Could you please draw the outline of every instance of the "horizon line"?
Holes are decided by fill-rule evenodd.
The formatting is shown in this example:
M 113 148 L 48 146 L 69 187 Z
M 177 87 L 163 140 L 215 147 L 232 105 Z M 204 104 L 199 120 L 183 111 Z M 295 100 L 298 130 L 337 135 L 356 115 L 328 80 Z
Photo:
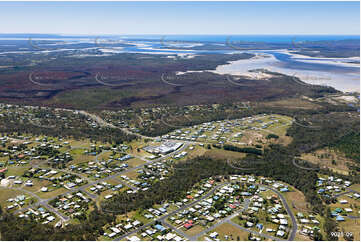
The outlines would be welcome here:
M 360 38 L 360 34 L 334 34 L 330 33 L 326 34 L 268 34 L 270 33 L 264 34 L 241 34 L 237 33 L 229 34 L 231 33 L 214 34 L 210 33 L 204 34 L 183 34 L 179 33 L 175 34 L 161 34 L 157 33 L 151 34 L 140 34 L 142 33 L 136 34 L 85 34 L 65 33 L 0 33 L 0 35 L 6 35 L 4 34 L 13 35 L 27 34 L 32 35 L 63 35 L 68 36 L 66 35 L 83 36 L 100 36 L 98 35 L 107 36 L 126 36 L 143 35 L 141 36 L 150 35 L 148 36 L 155 35 L 163 36 L 170 35 L 183 35 L 194 36 L 215 35 L 246 35 L 244 36 L 251 35 L 257 36 L 268 35 L 280 36 L 285 35 L 296 35 L 315 36 L 331 36 L 329 35 L 338 36 L 359 36 Z

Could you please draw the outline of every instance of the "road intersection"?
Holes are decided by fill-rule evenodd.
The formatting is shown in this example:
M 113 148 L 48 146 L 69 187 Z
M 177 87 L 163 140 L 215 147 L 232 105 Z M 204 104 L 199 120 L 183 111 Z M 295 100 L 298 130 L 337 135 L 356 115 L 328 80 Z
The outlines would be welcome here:
M 218 226 L 224 223 L 229 223 L 245 231 L 273 240 L 283 240 L 266 234 L 257 232 L 243 227 L 230 220 L 239 215 L 240 212 L 247 210 L 250 201 L 246 198 L 242 209 L 225 218 L 194 236 L 190 236 L 167 222 L 166 219 L 171 216 L 190 207 L 212 195 L 217 189 L 229 183 L 222 183 L 212 189 L 205 195 L 198 199 L 152 221 L 136 229 L 117 238 L 116 241 L 123 240 L 129 236 L 142 230 L 156 222 L 159 222 L 170 228 L 188 240 L 195 240 L 200 237 L 216 228 Z M 86 189 L 101 182 L 111 179 L 115 179 L 127 186 L 134 191 L 138 190 L 137 188 L 125 182 L 123 182 L 119 179 L 117 177 L 128 172 L 136 170 L 145 166 L 165 159 L 185 150 L 190 144 L 195 144 L 199 142 L 186 141 L 179 149 L 156 159 L 150 160 L 137 156 L 137 158 L 142 159 L 145 163 L 97 180 L 93 181 L 82 176 L 88 183 L 79 187 L 71 189 L 65 193 L 59 194 L 64 196 L 79 191 L 81 191 L 85 193 L 94 200 L 98 196 L 88 193 Z M 31 208 L 41 205 L 45 207 L 54 213 L 64 221 L 68 221 L 69 217 L 65 216 L 47 203 L 60 195 L 45 199 L 41 198 L 37 195 L 24 189 L 20 189 L 20 190 L 28 193 L 38 199 L 38 202 L 20 209 L 14 212 L 16 214 L 21 213 Z M 268 186 L 260 184 L 254 184 L 266 187 L 276 193 L 280 198 L 292 221 L 292 227 L 290 235 L 288 239 L 290 241 L 294 240 L 297 230 L 297 222 L 286 200 L 278 190 Z M 80 112 L 92 119 L 100 125 L 114 128 L 118 128 L 112 124 L 108 123 L 96 115 L 85 112 Z M 136 135 L 136 136 L 153 140 L 159 137 L 149 137 L 133 133 L 127 129 L 119 128 L 128 134 Z M 98 154 L 94 159 L 98 162 Z
M 243 227 L 237 224 L 230 220 L 239 215 L 243 211 L 247 211 L 250 201 L 249 199 L 246 199 L 241 210 L 236 211 L 231 215 L 221 220 L 212 226 L 206 229 L 194 236 L 190 236 L 181 230 L 166 222 L 167 218 L 172 216 L 179 212 L 189 208 L 198 203 L 206 199 L 212 195 L 218 189 L 228 184 L 233 184 L 228 182 L 225 182 L 218 185 L 212 189 L 205 195 L 198 199 L 175 210 L 161 217 L 138 228 L 115 239 L 115 241 L 121 241 L 134 234 L 139 232 L 144 229 L 152 225 L 157 222 L 159 222 L 165 225 L 173 230 L 188 240 L 193 241 L 207 233 L 211 231 L 220 225 L 224 223 L 228 223 L 233 225 L 240 229 L 257 235 L 266 238 L 274 240 L 285 240 L 263 233 L 259 232 Z M 292 226 L 290 235 L 287 241 L 294 241 L 295 237 L 298 227 L 296 219 L 292 211 L 287 204 L 286 200 L 280 192 L 272 187 L 261 184 L 254 184 L 257 185 L 262 186 L 276 193 L 280 198 L 286 210 L 290 217 L 292 222 Z

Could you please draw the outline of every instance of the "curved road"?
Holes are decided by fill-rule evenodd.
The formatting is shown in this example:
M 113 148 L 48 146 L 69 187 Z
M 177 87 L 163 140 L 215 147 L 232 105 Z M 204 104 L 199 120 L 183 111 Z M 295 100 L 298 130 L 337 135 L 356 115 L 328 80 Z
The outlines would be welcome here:
M 226 182 L 228 183 L 223 183 L 211 189 L 207 194 L 196 200 L 173 211 L 167 214 L 162 216 L 159 218 L 140 227 L 115 239 L 115 241 L 121 241 L 128 236 L 129 236 L 142 230 L 158 221 L 162 223 L 169 217 L 175 215 L 175 214 L 188 208 L 209 197 L 210 196 L 219 188 L 230 183 Z M 187 234 L 186 239 L 188 236 L 188 240 L 190 238 Z
M 291 219 L 292 223 L 292 227 L 291 232 L 289 236 L 288 240 L 293 241 L 295 238 L 297 231 L 298 228 L 297 221 L 285 198 L 283 196 L 278 190 L 272 187 L 265 185 L 261 184 L 257 184 L 257 185 L 268 188 L 269 189 L 276 193 L 280 198 L 285 208 Z
M 64 195 L 63 196 L 79 191 L 86 193 L 85 189 L 89 187 L 110 179 L 115 178 L 118 176 L 137 169 L 141 168 L 147 164 L 151 164 L 159 161 L 175 154 L 182 151 L 186 148 L 187 148 L 189 144 L 188 143 L 184 143 L 184 145 L 180 148 L 179 149 L 164 156 L 147 162 L 142 164 L 135 167 L 130 168 L 114 174 L 88 183 L 82 186 L 75 188 L 73 188 L 66 192 L 47 199 L 42 199 L 35 194 L 34 193 L 35 197 L 39 199 L 39 202 L 36 203 L 30 206 L 25 207 L 18 210 L 14 212 L 16 214 L 24 211 L 31 207 L 36 206 L 40 204 L 45 204 L 54 199 L 60 195 Z
M 208 232 L 212 230 L 219 225 L 223 223 L 229 223 L 243 230 L 269 239 L 276 240 L 284 240 L 279 238 L 247 229 L 231 221 L 231 219 L 238 215 L 239 211 L 233 214 L 224 219 L 207 229 L 196 235 L 191 237 L 182 231 L 176 228 L 172 225 L 164 221 L 169 217 L 192 206 L 205 199 L 212 195 L 217 189 L 223 186 L 229 184 L 233 184 L 230 182 L 226 182 L 217 186 L 210 190 L 207 194 L 191 203 L 181 207 L 161 217 L 138 228 L 115 239 L 115 241 L 122 241 L 127 237 L 142 230 L 158 221 L 165 225 L 169 227 L 181 235 L 189 240 L 194 241 L 199 237 Z M 257 185 L 262 186 L 275 192 L 280 198 L 287 212 L 291 218 L 292 222 L 292 227 L 290 235 L 288 239 L 290 241 L 294 241 L 295 237 L 298 227 L 296 219 L 282 194 L 277 190 L 272 187 L 266 185 L 260 184 L 254 184 Z M 246 198 L 244 207 L 241 211 L 247 209 L 250 201 Z
M 117 241 L 121 240 L 130 235 L 136 233 L 158 221 L 168 226 L 189 240 L 193 240 L 210 231 L 220 224 L 227 222 L 243 230 L 274 240 L 281 240 L 281 239 L 244 228 L 239 225 L 234 223 L 230 219 L 238 215 L 238 212 L 226 218 L 209 228 L 203 231 L 195 236 L 191 237 L 164 221 L 168 218 L 168 217 L 188 208 L 212 195 L 218 188 L 231 183 L 227 182 L 228 183 L 223 183 L 215 187 L 204 196 L 201 198 L 196 200 L 161 217 L 117 238 Z M 162 160 L 183 150 L 190 144 L 194 142 L 184 142 L 184 145 L 176 151 L 159 158 L 151 161 L 144 159 L 146 163 L 140 165 L 98 180 L 90 182 L 87 178 L 89 183 L 80 187 L 72 189 L 60 195 L 66 195 L 78 191 L 82 191 L 87 193 L 85 189 L 100 182 L 113 178 L 115 178 L 120 175 L 140 168 L 147 164 L 150 164 Z M 261 184 L 255 184 L 257 185 L 265 187 L 276 193 L 280 198 L 284 206 L 292 221 L 292 227 L 290 235 L 288 239 L 291 241 L 294 240 L 298 228 L 296 219 L 293 214 L 286 200 L 280 192 L 272 187 Z M 85 111 L 77 111 L 87 116 L 92 119 L 100 125 L 119 129 L 128 134 L 131 134 L 139 137 L 153 140 L 159 137 L 149 137 L 129 131 L 128 129 L 116 127 L 112 124 L 108 123 L 98 116 L 94 114 L 91 114 Z M 40 200 L 36 203 L 18 210 L 14 213 L 19 213 L 31 207 L 34 207 L 38 205 L 43 205 L 56 214 L 65 221 L 70 219 L 67 217 L 60 213 L 54 208 L 46 203 L 56 198 L 42 199 L 35 194 L 29 192 L 29 193 Z M 249 201 L 247 201 L 244 209 L 247 209 Z

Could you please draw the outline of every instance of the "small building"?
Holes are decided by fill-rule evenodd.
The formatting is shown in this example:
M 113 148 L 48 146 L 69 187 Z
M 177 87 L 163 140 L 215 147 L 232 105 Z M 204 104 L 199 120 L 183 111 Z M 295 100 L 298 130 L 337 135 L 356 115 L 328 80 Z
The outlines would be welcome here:
M 214 239 L 215 238 L 219 235 L 218 234 L 217 232 L 214 232 L 209 235 L 209 236 Z
M 159 224 L 157 224 L 153 227 L 156 227 L 154 228 L 161 232 L 164 232 L 162 231 L 166 230 L 166 228 Z
M 342 216 L 338 215 L 336 218 L 336 221 L 345 221 L 345 220 Z
M 285 232 L 281 230 L 278 230 L 276 234 L 276 236 L 281 237 L 283 237 L 285 234 Z

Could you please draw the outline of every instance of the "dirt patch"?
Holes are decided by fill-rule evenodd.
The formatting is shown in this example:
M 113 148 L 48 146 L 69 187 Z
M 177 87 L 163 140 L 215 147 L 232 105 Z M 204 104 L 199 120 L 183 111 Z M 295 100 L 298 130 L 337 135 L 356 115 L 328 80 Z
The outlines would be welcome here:
M 317 164 L 324 168 L 329 168 L 335 171 L 335 172 L 339 172 L 343 174 L 348 175 L 349 169 L 347 165 L 347 164 L 352 162 L 348 159 L 342 154 L 333 150 L 326 148 L 324 149 L 316 150 L 315 152 L 302 154 L 300 158 L 308 161 L 314 164 Z
M 290 99 L 286 99 L 275 101 L 268 102 L 262 103 L 264 106 L 271 107 L 275 107 L 296 109 L 307 109 L 305 110 L 312 109 L 316 109 L 320 107 L 321 106 L 312 102 L 307 99 L 291 98 Z
M 306 201 L 306 199 L 303 193 L 300 191 L 292 187 L 292 190 L 289 192 L 283 193 L 284 196 L 288 202 L 292 210 L 295 214 L 299 212 L 303 213 L 312 211 L 311 210 L 310 207 L 311 207 Z
M 228 236 L 228 240 L 232 240 L 244 241 L 248 240 L 248 237 L 249 233 L 245 231 L 241 230 L 234 226 L 228 223 L 224 223 L 214 229 L 213 231 L 217 232 L 219 234 L 218 239 L 223 240 L 227 240 L 224 236 Z
M 213 149 L 206 151 L 204 155 L 211 158 L 216 159 L 241 159 L 247 156 L 245 155 L 247 154 L 243 153 L 230 151 L 225 151 L 227 150 L 213 148 Z

